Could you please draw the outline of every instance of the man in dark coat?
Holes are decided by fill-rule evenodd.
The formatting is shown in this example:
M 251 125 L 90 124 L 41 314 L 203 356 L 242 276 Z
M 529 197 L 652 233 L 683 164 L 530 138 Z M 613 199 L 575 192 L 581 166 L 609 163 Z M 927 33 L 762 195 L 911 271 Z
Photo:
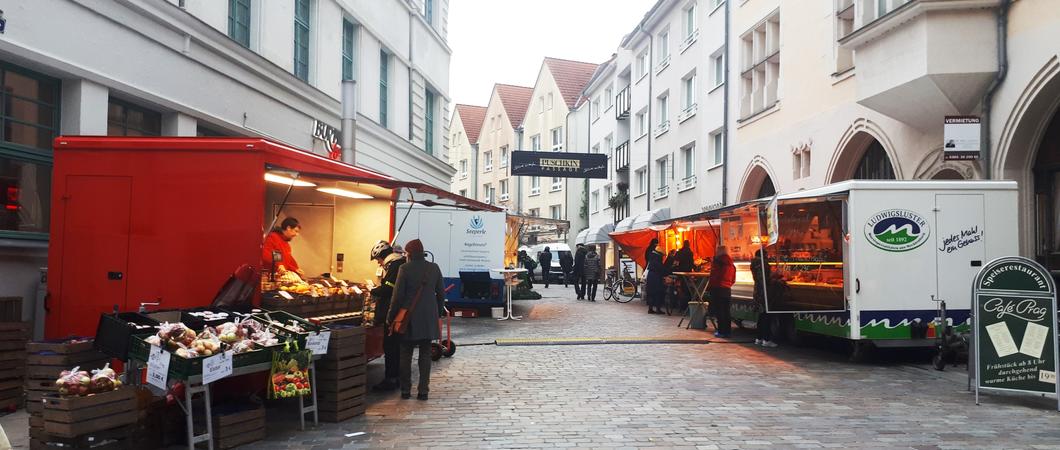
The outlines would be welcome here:
M 564 287 L 568 287 L 568 284 L 573 280 L 571 280 L 574 262 L 573 258 L 569 251 L 565 252 L 561 252 L 559 259 L 560 264 L 563 275 L 563 279 Z
M 574 281 L 577 298 L 578 300 L 582 300 L 585 295 L 585 283 L 583 273 L 584 266 L 587 250 L 583 244 L 577 244 L 574 259 L 573 269 L 574 275 Z
M 541 272 L 544 283 L 546 288 L 550 287 L 549 286 L 549 281 L 552 258 L 552 255 L 549 247 L 546 246 L 543 251 L 539 254 L 538 259 L 539 264 L 541 268 Z
M 585 285 L 583 291 L 587 300 L 595 302 L 597 287 L 600 277 L 603 271 L 602 261 L 596 251 L 596 245 L 587 245 L 588 249 L 584 260 L 583 277 L 585 281 Z
M 717 330 L 714 337 L 731 338 L 731 288 L 735 281 L 736 271 L 733 260 L 729 255 L 725 246 L 718 246 L 712 264 L 708 286 L 710 294 L 710 308 L 717 320 Z
M 374 322 L 376 326 L 383 326 L 388 315 L 390 302 L 400 267 L 406 262 L 405 256 L 398 252 L 386 241 L 379 241 L 373 248 L 370 254 L 370 258 L 379 264 L 378 276 L 380 285 L 371 290 L 372 300 L 376 306 Z M 385 372 L 384 379 L 372 388 L 377 391 L 390 391 L 398 388 L 400 348 L 400 337 L 384 333 L 383 344 Z
M 395 318 L 397 311 L 403 308 L 407 309 L 408 324 L 405 333 L 401 335 L 400 368 L 400 385 L 403 399 L 411 398 L 411 362 L 413 350 L 418 349 L 419 382 L 417 392 L 417 400 L 428 400 L 431 360 L 431 341 L 440 337 L 439 317 L 445 316 L 445 293 L 441 271 L 437 264 L 426 261 L 424 249 L 420 240 L 416 239 L 409 242 L 405 247 L 409 259 L 399 270 L 387 318 L 388 331 Z
M 529 256 L 525 250 L 520 250 L 517 258 L 520 265 L 527 270 L 526 277 L 527 275 L 527 282 L 531 290 L 533 287 L 533 283 L 534 263 L 533 259 Z

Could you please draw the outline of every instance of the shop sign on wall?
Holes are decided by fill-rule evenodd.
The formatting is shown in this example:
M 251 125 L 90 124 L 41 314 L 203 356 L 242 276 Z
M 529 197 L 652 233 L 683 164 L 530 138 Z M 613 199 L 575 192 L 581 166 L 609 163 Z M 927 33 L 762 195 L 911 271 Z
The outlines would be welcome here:
M 1056 378 L 1058 368 L 1056 290 L 1051 276 L 1047 270 L 1032 260 L 1020 257 L 1003 257 L 990 262 L 978 274 L 973 285 L 975 366 L 976 403 L 979 404 L 980 389 L 1023 392 L 1035 394 L 1060 394 Z
M 328 147 L 337 143 L 340 132 L 338 129 L 318 120 L 314 120 L 312 135 L 314 139 L 320 140 L 328 144 Z
M 944 123 L 944 160 L 975 160 L 979 158 L 980 150 L 980 139 L 981 119 L 977 116 L 946 116 Z

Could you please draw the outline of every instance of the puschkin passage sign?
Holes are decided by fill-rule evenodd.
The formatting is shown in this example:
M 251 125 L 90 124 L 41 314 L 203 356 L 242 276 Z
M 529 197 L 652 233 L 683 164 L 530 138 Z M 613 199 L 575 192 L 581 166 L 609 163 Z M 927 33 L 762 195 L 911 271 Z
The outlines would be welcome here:
M 511 175 L 571 178 L 591 178 L 606 179 L 608 166 L 607 155 L 602 154 L 552 152 L 516 151 L 511 153 Z
M 990 262 L 977 275 L 974 286 L 974 299 L 976 362 L 976 395 L 982 389 L 1017 391 L 1032 393 L 1057 393 L 1057 329 L 1056 290 L 1050 273 L 1034 261 L 1019 257 L 1005 257 Z

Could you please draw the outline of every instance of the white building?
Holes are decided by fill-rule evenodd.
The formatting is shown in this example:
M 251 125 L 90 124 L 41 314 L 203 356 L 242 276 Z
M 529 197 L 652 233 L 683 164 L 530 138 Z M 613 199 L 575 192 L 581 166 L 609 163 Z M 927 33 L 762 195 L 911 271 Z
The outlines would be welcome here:
M 469 198 L 478 198 L 478 189 L 479 171 L 477 170 L 479 157 L 479 135 L 486 112 L 486 107 L 460 104 L 456 104 L 449 132 L 449 162 L 456 170 L 451 185 L 450 191 Z
M 510 211 L 518 211 L 517 184 L 510 174 L 510 153 L 519 149 L 522 141 L 522 122 L 531 98 L 532 88 L 502 84 L 496 84 L 493 89 L 478 136 L 478 181 L 476 185 L 479 190 L 477 199 L 489 204 L 494 204 Z
M 261 136 L 320 153 L 327 152 L 340 124 L 340 83 L 344 78 L 358 80 L 356 164 L 400 178 L 447 187 L 454 171 L 446 162 L 450 47 L 446 44 L 448 0 L 378 0 L 353 2 L 334 0 L 165 0 L 90 1 L 74 0 L 36 0 L 4 4 L 6 32 L 0 35 L 0 75 L 3 103 L 11 106 L 0 114 L 0 183 L 18 193 L 18 205 L 7 203 L 0 229 L 0 296 L 15 295 L 33 300 L 39 283 L 38 268 L 46 265 L 50 192 L 51 138 L 60 135 L 216 135 Z

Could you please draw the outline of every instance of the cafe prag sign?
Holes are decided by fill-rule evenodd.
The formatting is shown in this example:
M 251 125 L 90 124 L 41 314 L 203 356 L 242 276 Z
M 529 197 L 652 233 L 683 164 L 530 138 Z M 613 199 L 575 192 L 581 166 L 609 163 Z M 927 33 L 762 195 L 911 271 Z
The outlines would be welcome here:
M 511 153 L 511 176 L 537 176 L 569 178 L 607 178 L 607 155 L 602 154 L 553 152 L 516 151 Z
M 1012 391 L 1039 394 L 1058 394 L 1058 410 L 1060 410 L 1060 387 L 1056 379 L 1058 367 L 1057 318 L 1056 287 L 1048 271 L 1032 260 L 1020 257 L 1003 257 L 990 262 L 978 274 L 973 285 L 974 349 L 974 373 L 977 405 L 980 390 Z

